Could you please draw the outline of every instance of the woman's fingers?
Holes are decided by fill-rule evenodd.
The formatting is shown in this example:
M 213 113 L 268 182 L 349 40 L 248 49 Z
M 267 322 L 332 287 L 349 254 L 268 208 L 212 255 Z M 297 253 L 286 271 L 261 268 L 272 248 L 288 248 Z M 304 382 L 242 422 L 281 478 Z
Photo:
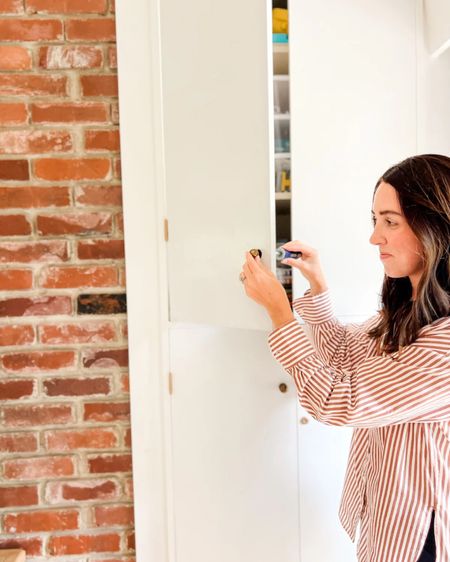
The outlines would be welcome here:
M 255 262 L 255 258 L 248 252 L 246 252 L 246 263 L 248 267 L 248 268 L 252 273 L 256 273 L 258 270 L 259 269 L 256 263 Z

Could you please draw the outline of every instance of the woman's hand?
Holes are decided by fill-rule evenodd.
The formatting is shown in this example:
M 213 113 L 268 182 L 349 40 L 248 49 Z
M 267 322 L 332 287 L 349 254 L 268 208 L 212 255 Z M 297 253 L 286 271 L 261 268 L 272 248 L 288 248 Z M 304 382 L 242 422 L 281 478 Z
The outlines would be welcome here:
M 291 252 L 301 252 L 302 254 L 298 259 L 288 258 L 280 262 L 289 265 L 299 270 L 301 274 L 305 277 L 310 284 L 312 294 L 323 292 L 327 288 L 325 278 L 321 266 L 317 250 L 305 244 L 298 240 L 294 240 L 283 245 L 282 247 Z
M 246 260 L 243 266 L 243 271 L 245 278 L 243 282 L 246 294 L 252 299 L 266 309 L 272 319 L 274 329 L 294 319 L 289 300 L 285 290 L 277 278 L 272 272 L 261 260 L 258 255 L 255 259 L 249 252 L 246 252 Z

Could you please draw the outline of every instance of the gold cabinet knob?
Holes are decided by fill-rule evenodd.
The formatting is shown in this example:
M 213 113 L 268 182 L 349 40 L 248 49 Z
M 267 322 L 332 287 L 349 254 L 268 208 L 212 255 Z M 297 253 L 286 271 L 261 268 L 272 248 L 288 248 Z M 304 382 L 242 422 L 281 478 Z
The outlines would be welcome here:
M 279 387 L 280 392 L 285 393 L 287 392 L 288 388 L 286 384 L 285 383 L 281 383 L 280 382 Z
M 308 418 L 304 417 L 301 417 L 299 421 L 300 424 L 304 425 L 309 423 L 309 422 Z

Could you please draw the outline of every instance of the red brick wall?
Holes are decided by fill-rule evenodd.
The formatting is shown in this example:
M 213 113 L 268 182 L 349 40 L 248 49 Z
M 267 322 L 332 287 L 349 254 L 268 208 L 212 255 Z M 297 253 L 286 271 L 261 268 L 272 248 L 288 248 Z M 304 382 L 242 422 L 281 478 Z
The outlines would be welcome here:
M 114 6 L 113 0 L 0 0 L 0 398 L 2 405 L 0 429 L 0 548 L 25 547 L 30 560 L 62 560 L 62 556 L 77 555 L 76 561 L 133 561 L 133 532 L 123 233 L 121 206 Z

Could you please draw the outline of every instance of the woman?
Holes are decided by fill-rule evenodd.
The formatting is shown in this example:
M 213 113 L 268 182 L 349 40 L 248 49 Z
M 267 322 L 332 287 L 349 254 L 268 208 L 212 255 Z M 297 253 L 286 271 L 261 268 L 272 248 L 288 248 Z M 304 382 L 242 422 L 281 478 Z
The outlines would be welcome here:
M 359 562 L 450 562 L 450 269 L 449 252 L 450 230 L 450 158 L 439 155 L 423 155 L 406 159 L 388 170 L 376 184 L 372 205 L 373 232 L 369 241 L 378 247 L 385 271 L 379 313 L 362 324 L 341 325 L 334 316 L 328 289 L 316 250 L 297 240 L 284 245 L 287 250 L 302 252 L 301 258 L 283 261 L 298 269 L 311 285 L 303 297 L 293 300 L 293 308 L 310 327 L 312 343 L 294 316 L 284 289 L 275 276 L 261 261 L 247 253 L 242 275 L 246 294 L 266 309 L 274 324 L 267 340 L 273 356 L 294 379 L 301 405 L 316 419 L 328 425 L 354 427 L 339 514 L 340 521 L 354 542 L 358 521 L 361 525 L 357 553 Z

